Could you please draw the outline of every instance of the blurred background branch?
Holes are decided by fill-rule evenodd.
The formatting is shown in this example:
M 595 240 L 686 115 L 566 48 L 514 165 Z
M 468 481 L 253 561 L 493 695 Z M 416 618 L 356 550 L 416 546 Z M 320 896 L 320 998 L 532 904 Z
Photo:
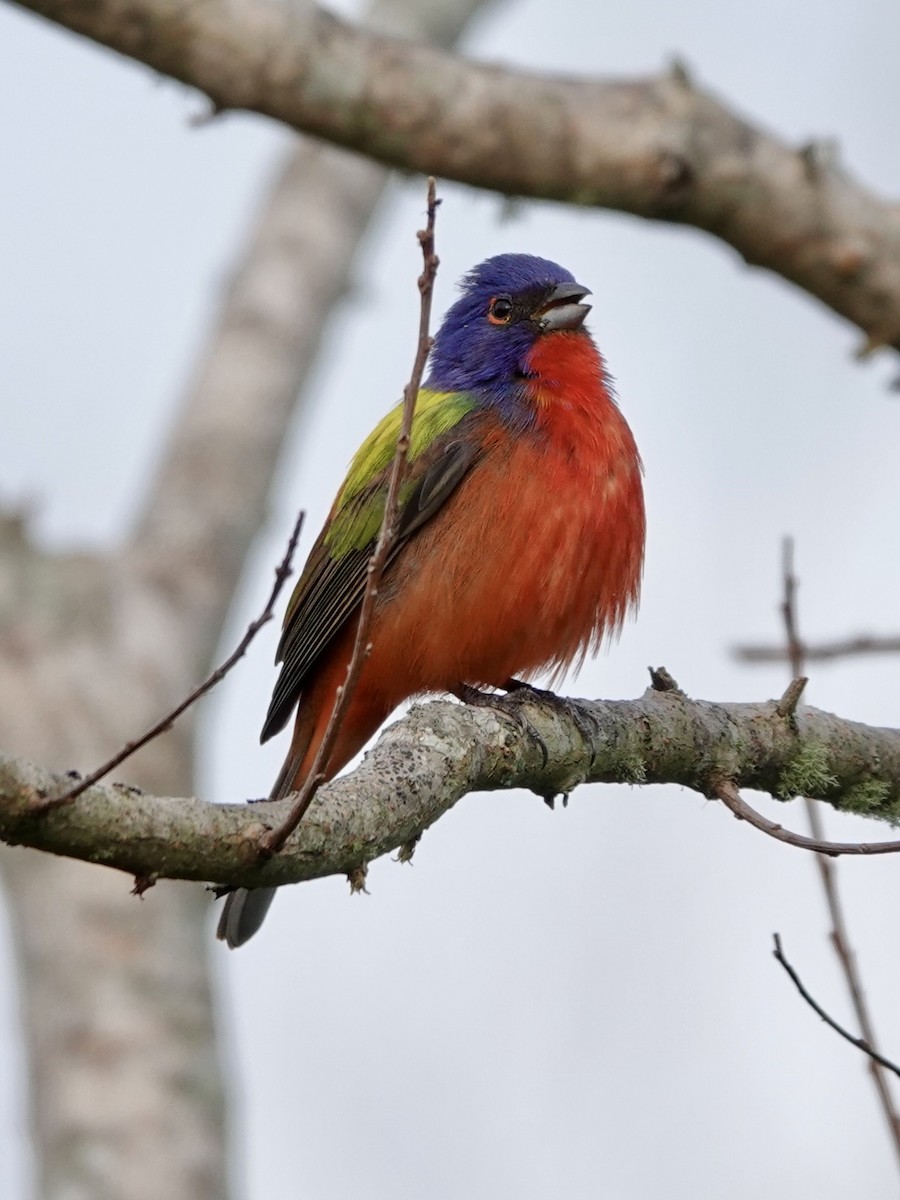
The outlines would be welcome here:
M 829 938 L 845 981 L 862 1040 L 868 1053 L 867 1067 L 897 1160 L 900 1165 L 900 1121 L 894 1103 L 887 1071 L 898 1074 L 896 1066 L 882 1059 L 856 953 L 851 940 L 845 903 L 842 897 L 837 864 L 826 854 L 817 854 L 815 861 L 831 926 Z M 801 638 L 798 599 L 799 582 L 795 569 L 795 548 L 793 538 L 787 537 L 782 541 L 782 597 L 781 608 L 785 637 L 785 650 L 792 677 L 806 674 L 808 655 Z M 805 795 L 804 800 L 811 837 L 820 841 L 826 838 L 824 820 L 817 799 Z M 803 995 L 807 996 L 793 971 L 782 956 L 780 942 L 776 933 L 776 956 L 791 975 Z
M 794 147 L 757 127 L 694 84 L 682 64 L 660 77 L 630 81 L 562 77 L 467 61 L 434 48 L 361 28 L 313 5 L 266 0 L 195 4 L 187 0 L 104 0 L 88 5 L 60 0 L 14 0 L 29 9 L 207 93 L 216 110 L 252 110 L 387 164 L 520 196 L 602 207 L 703 228 L 734 247 L 748 263 L 770 269 L 808 292 L 863 330 L 862 354 L 888 344 L 900 349 L 900 211 L 855 181 L 839 162 L 833 143 L 811 142 Z
M 824 663 L 846 658 L 890 655 L 900 653 L 900 637 L 868 635 L 857 636 L 812 644 L 799 643 L 803 659 L 808 663 Z M 734 647 L 732 653 L 737 661 L 749 664 L 789 663 L 792 655 L 785 646 L 757 644 L 741 644 Z

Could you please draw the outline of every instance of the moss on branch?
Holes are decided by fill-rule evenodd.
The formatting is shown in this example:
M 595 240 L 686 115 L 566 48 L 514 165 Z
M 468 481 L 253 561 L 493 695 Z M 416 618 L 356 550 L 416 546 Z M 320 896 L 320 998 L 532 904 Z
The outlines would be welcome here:
M 900 731 L 864 726 L 809 707 L 790 717 L 780 715 L 776 701 L 754 704 L 718 704 L 651 689 L 634 701 L 579 701 L 594 733 L 589 742 L 566 712 L 538 698 L 525 700 L 522 708 L 549 751 L 546 765 L 537 741 L 501 712 L 443 702 L 424 704 L 387 729 L 357 771 L 325 787 L 283 853 L 261 862 L 255 849 L 260 835 L 279 821 L 284 809 L 273 804 L 221 805 L 193 798 L 156 797 L 114 784 L 94 786 L 73 804 L 36 817 L 33 806 L 68 785 L 69 779 L 0 755 L 0 840 L 118 868 L 134 875 L 207 880 L 230 884 L 287 883 L 334 873 L 351 874 L 376 857 L 411 843 L 468 793 L 524 786 L 545 797 L 586 783 L 677 784 L 711 796 L 722 779 L 784 798 L 801 794 L 828 801 L 833 807 L 895 823 L 900 815 Z

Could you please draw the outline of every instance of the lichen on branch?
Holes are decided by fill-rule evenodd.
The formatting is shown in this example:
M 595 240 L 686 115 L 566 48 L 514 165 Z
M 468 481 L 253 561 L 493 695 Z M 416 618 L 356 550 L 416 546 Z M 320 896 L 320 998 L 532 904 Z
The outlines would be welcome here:
M 0 755 L 0 840 L 118 868 L 139 877 L 183 878 L 235 885 L 283 884 L 335 873 L 350 874 L 376 857 L 409 844 L 465 796 L 474 792 L 525 787 L 544 797 L 570 792 L 584 783 L 677 784 L 714 797 L 725 778 L 736 787 L 758 789 L 780 797 L 801 790 L 838 808 L 894 822 L 900 819 L 900 731 L 864 726 L 809 707 L 785 716 L 776 701 L 754 704 L 722 704 L 688 699 L 681 692 L 649 690 L 637 700 L 582 702 L 581 730 L 563 710 L 531 696 L 522 701 L 525 728 L 500 711 L 442 702 L 423 704 L 388 728 L 356 771 L 327 785 L 280 854 L 260 862 L 257 841 L 283 816 L 283 804 L 222 805 L 196 799 L 151 796 L 116 784 L 91 787 L 74 805 L 35 816 L 37 804 L 71 781 L 29 764 Z M 549 751 L 545 764 L 539 740 L 528 731 L 529 724 Z M 589 741 L 583 733 L 586 723 L 594 727 Z

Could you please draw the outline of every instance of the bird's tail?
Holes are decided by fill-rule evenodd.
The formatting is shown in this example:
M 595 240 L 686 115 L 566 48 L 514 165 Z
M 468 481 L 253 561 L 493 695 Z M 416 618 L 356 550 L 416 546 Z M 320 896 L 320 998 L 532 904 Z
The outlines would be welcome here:
M 268 800 L 281 800 L 302 787 L 314 763 L 328 724 L 337 688 L 346 678 L 346 659 L 336 654 L 300 704 L 290 751 L 270 793 Z M 324 772 L 326 780 L 333 778 L 362 748 L 395 706 L 382 695 L 373 695 L 362 686 L 358 686 L 346 712 Z M 242 945 L 257 932 L 267 913 L 275 893 L 274 887 L 239 888 L 227 895 L 216 936 L 232 949 Z
M 217 938 L 226 942 L 229 948 L 233 949 L 242 945 L 256 933 L 262 924 L 276 893 L 276 887 L 238 888 L 227 895 L 217 928 Z
M 232 949 L 241 946 L 257 932 L 262 924 L 275 896 L 276 887 L 238 888 L 227 895 L 215 935 Z M 305 779 L 305 765 L 315 759 L 318 742 L 312 745 L 315 731 L 314 723 L 308 722 L 311 727 L 307 730 L 301 716 L 298 720 L 291 748 L 267 799 L 273 801 L 280 800 L 301 787 Z

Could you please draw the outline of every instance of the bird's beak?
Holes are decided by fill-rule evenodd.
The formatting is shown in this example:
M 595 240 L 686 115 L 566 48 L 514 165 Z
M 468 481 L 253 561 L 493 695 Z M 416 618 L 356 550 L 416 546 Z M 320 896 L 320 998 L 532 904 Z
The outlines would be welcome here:
M 535 312 L 534 319 L 541 333 L 563 330 L 572 330 L 580 328 L 591 309 L 591 305 L 578 302 L 584 297 L 591 294 L 588 289 L 577 283 L 563 283 L 556 286 L 540 308 Z

